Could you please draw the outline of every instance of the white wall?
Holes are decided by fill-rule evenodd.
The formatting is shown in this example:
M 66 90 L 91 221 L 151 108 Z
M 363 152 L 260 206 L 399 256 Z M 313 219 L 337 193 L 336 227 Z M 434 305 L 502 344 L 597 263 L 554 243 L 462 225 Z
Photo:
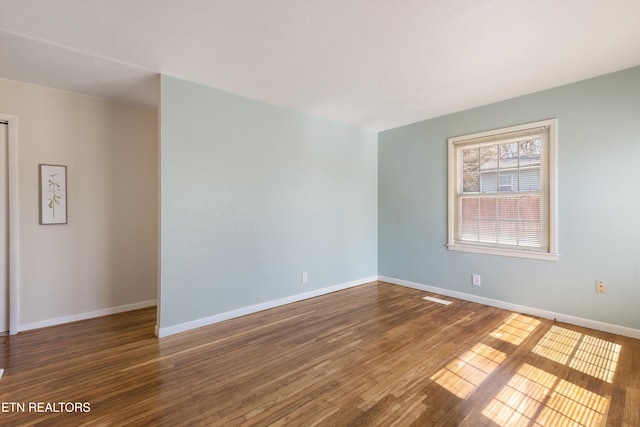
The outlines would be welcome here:
M 161 198 L 161 275 L 159 335 L 203 324 L 213 317 L 270 305 L 275 301 L 290 300 L 331 287 L 369 280 L 377 274 L 377 133 L 333 122 L 164 75 L 161 79 Z M 308 283 L 301 283 L 302 272 L 308 272 Z
M 640 66 L 630 69 L 379 133 L 379 275 L 519 305 L 590 320 L 640 330 L 638 303 L 640 299 L 640 171 L 637 164 L 640 153 Z M 554 262 L 447 251 L 447 138 L 492 129 L 551 118 L 558 118 L 558 261 Z M 595 280 L 603 280 L 608 286 L 607 295 L 595 294 Z M 482 275 L 482 287 L 471 286 L 471 277 L 473 273 Z
M 19 232 L 19 330 L 70 319 L 81 314 L 108 310 L 126 305 L 152 301 L 156 298 L 157 254 L 157 110 L 139 108 L 91 97 L 0 79 L 0 112 L 18 116 Z M 68 166 L 68 225 L 38 225 L 38 163 L 60 164 Z

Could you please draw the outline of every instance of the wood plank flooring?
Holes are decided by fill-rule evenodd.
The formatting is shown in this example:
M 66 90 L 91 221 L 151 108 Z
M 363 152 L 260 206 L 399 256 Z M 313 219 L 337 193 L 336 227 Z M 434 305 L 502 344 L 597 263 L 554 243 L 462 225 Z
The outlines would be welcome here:
M 232 426 L 236 425 L 317 426 L 535 425 L 548 426 L 583 425 L 640 426 L 640 341 L 379 282 L 369 284 L 239 318 L 158 340 L 153 334 L 156 309 L 144 309 L 0 338 L 0 366 L 6 369 L 0 384 L 0 425 L 93 425 Z M 46 403 L 88 402 L 90 412 L 67 412 L 62 404 L 47 409 Z M 422 300 L 425 294 L 453 301 L 449 306 Z M 30 411 L 29 403 L 40 402 L 43 412 Z

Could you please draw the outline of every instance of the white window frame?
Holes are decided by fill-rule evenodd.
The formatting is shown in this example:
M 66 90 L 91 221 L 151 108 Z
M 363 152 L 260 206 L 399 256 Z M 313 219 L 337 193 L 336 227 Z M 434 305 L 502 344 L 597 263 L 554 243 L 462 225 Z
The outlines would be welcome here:
M 531 259 L 553 261 L 558 261 L 557 240 L 557 163 L 556 159 L 557 135 L 557 118 L 524 124 L 454 137 L 448 139 L 448 242 L 447 246 L 449 250 L 485 254 Z M 549 126 L 548 157 L 548 163 L 547 167 L 548 173 L 549 196 L 548 207 L 548 252 L 540 252 L 517 249 L 503 248 L 466 244 L 455 239 L 455 219 L 456 211 L 455 206 L 457 198 L 458 185 L 461 178 L 460 170 L 462 166 L 462 159 L 456 157 L 456 148 L 463 143 L 472 139 L 492 137 L 509 132 L 515 132 Z

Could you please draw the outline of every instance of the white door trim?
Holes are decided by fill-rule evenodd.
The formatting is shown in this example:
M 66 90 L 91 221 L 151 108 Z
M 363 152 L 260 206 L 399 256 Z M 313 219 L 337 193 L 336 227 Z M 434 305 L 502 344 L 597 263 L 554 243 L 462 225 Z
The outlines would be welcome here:
M 18 195 L 18 116 L 0 113 L 0 120 L 8 122 L 8 157 L 9 201 L 9 309 L 9 333 L 14 336 L 18 331 L 19 287 L 19 234 Z

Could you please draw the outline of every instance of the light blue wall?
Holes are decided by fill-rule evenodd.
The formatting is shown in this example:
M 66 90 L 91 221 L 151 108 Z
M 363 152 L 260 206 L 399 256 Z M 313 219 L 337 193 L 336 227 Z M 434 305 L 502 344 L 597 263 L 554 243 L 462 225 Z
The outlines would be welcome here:
M 331 122 L 163 75 L 161 81 L 161 270 L 159 327 L 163 328 L 248 306 L 376 275 L 377 269 L 377 133 Z M 309 272 L 309 283 L 301 284 L 301 272 Z
M 387 276 L 589 319 L 640 329 L 640 159 L 640 66 L 628 70 L 379 133 L 379 275 Z M 445 245 L 447 240 L 447 137 L 558 117 L 558 233 L 560 258 L 558 262 L 539 261 L 448 251 Z M 609 289 L 606 295 L 595 294 L 595 279 L 606 281 Z M 482 288 L 471 287 L 471 273 L 482 274 Z

